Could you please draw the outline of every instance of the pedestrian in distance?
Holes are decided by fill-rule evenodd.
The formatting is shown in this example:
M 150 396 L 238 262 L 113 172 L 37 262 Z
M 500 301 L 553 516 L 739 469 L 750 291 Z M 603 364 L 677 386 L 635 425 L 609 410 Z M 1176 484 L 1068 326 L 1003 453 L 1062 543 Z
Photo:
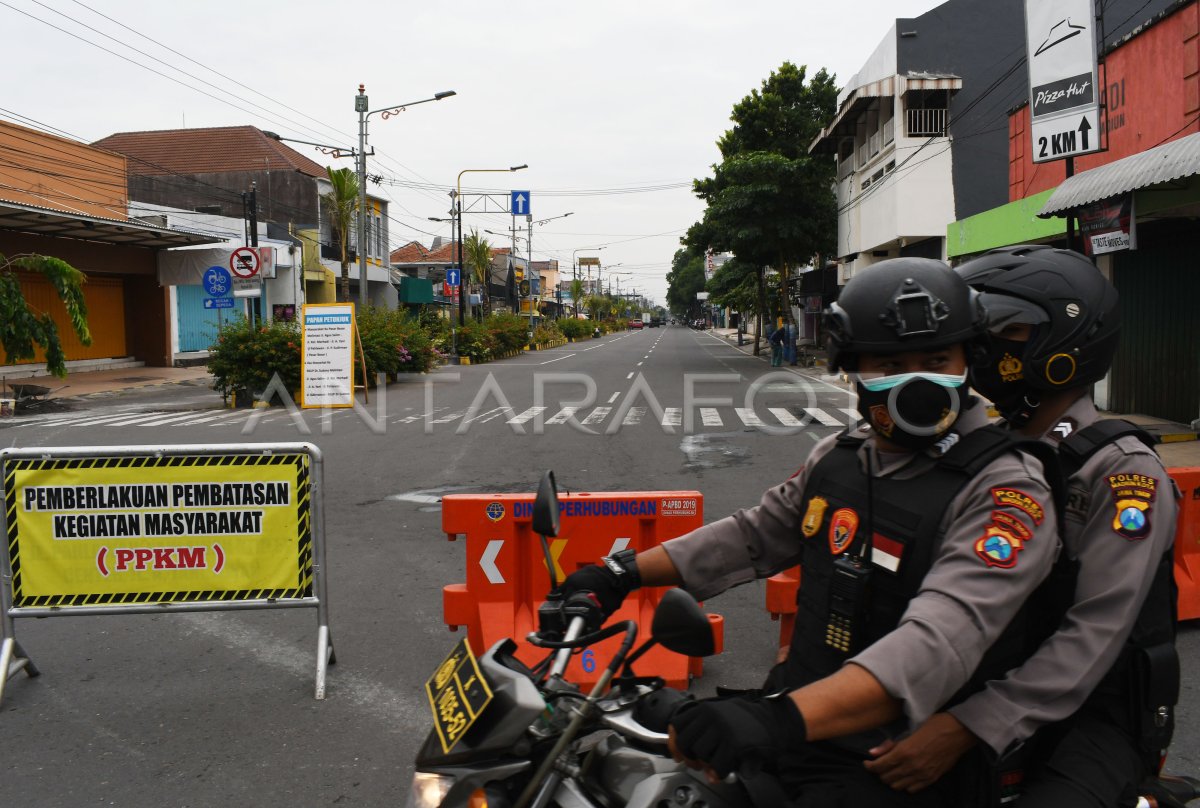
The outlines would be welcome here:
M 786 325 L 781 325 L 769 335 L 768 340 L 771 350 L 771 367 L 781 367 L 784 353 L 784 346 L 787 339 L 787 329 Z
M 772 669 L 762 691 L 689 703 L 674 713 L 670 725 L 673 752 L 715 777 L 764 771 L 804 806 L 974 806 L 986 766 L 971 757 L 959 762 L 958 775 L 915 795 L 893 790 L 864 768 L 871 750 L 1013 667 L 1025 655 L 1032 618 L 1022 604 L 1047 576 L 1057 551 L 1055 500 L 1038 456 L 1045 447 L 990 426 L 984 406 L 967 392 L 967 362 L 982 351 L 987 322 L 978 297 L 947 265 L 930 259 L 902 258 L 881 262 L 851 280 L 826 315 L 830 368 L 852 374 L 864 426 L 819 441 L 796 476 L 767 489 L 758 504 L 641 553 L 626 550 L 569 575 L 553 597 L 588 591 L 608 615 L 638 586 L 681 586 L 700 599 L 802 564 L 794 633 L 786 658 Z
M 982 745 L 998 758 L 1025 742 L 1029 748 L 1022 808 L 1135 805 L 1142 778 L 1156 773 L 1171 738 L 1180 674 L 1176 651 L 1172 559 L 1178 493 L 1152 446 L 1152 438 L 1126 421 L 1099 418 L 1089 391 L 1109 370 L 1119 335 L 1118 295 L 1115 289 L 1083 255 L 1046 246 L 1020 246 L 998 249 L 961 265 L 957 271 L 985 299 L 992 338 L 988 354 L 970 370 L 971 386 L 994 402 L 1009 429 L 1057 448 L 1067 478 L 1068 504 L 1063 515 L 1064 564 L 1054 589 L 1065 594 L 1061 602 L 1047 604 L 1043 616 L 1059 629 L 1021 666 L 944 713 L 940 713 L 899 744 L 880 746 L 878 759 L 866 765 L 895 788 L 916 792 L 936 781 L 967 750 Z

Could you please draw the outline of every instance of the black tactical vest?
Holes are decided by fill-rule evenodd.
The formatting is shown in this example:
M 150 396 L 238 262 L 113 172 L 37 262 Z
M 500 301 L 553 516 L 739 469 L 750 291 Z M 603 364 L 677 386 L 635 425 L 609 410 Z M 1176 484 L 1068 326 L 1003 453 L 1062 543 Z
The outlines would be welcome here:
M 1178 700 L 1180 681 L 1179 662 L 1175 647 L 1177 589 L 1173 574 L 1173 545 L 1167 547 L 1159 560 L 1146 598 L 1137 616 L 1131 633 L 1116 661 L 1081 710 L 1125 729 L 1139 745 L 1145 762 L 1151 770 L 1156 770 L 1160 759 L 1169 745 L 1174 729 L 1174 707 Z M 1126 435 L 1134 436 L 1151 448 L 1157 441 L 1135 425 L 1119 419 L 1104 419 L 1073 433 L 1060 444 L 1059 451 L 1065 480 L 1078 472 L 1091 456 L 1105 446 Z M 1073 601 L 1073 579 L 1065 596 L 1060 618 Z
M 954 444 L 929 471 L 911 479 L 866 476 L 856 453 L 864 440 L 842 433 L 833 449 L 812 468 L 805 489 L 800 584 L 795 628 L 783 678 L 788 689 L 803 686 L 835 673 L 849 657 L 893 631 L 933 563 L 941 522 L 953 498 L 984 468 L 1002 454 L 1016 448 L 1027 449 L 1053 467 L 1057 465 L 1051 448 L 990 425 L 958 437 Z M 839 555 L 862 553 L 868 529 L 873 532 L 871 573 L 861 629 L 847 647 L 829 643 L 831 581 Z M 972 679 L 954 699 L 955 703 L 1021 662 L 1035 647 L 1023 609 L 988 651 Z M 873 734 L 841 739 L 840 745 L 862 752 L 881 739 Z

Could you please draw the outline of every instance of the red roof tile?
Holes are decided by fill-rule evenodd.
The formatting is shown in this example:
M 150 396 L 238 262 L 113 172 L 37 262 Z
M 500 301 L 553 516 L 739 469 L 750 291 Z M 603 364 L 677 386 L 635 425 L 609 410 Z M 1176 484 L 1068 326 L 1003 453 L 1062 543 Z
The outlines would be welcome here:
M 242 171 L 291 170 L 313 177 L 327 177 L 323 166 L 284 144 L 265 135 L 262 130 L 252 126 L 239 126 L 116 133 L 95 142 L 93 146 L 128 156 L 128 171 L 130 175 L 192 174 Z

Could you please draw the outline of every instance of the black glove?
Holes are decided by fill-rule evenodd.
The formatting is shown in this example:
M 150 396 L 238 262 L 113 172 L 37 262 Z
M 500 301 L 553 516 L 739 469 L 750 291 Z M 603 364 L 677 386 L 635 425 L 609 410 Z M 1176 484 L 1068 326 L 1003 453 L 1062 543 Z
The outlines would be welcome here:
M 806 740 L 806 729 L 803 717 L 788 693 L 765 698 L 747 698 L 743 697 L 708 699 L 682 705 L 669 722 L 675 730 L 675 745 L 679 752 L 689 759 L 701 761 L 713 769 L 720 778 L 740 770 L 744 762 L 774 767 L 783 751 L 794 748 Z
M 551 592 L 565 600 L 580 592 L 589 592 L 593 594 L 605 618 L 611 616 L 621 605 L 626 595 L 640 586 L 640 576 L 637 570 L 634 550 L 624 550 L 605 558 L 603 564 L 581 568 L 567 576 L 560 586 Z

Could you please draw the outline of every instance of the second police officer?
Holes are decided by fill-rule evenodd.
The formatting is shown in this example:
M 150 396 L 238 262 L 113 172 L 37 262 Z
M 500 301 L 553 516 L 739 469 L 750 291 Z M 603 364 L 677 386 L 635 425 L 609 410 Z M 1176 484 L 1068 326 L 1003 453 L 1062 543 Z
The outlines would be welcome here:
M 1047 575 L 1057 551 L 1056 508 L 1040 460 L 1016 448 L 1012 434 L 988 426 L 985 408 L 967 392 L 967 364 L 980 353 L 987 323 L 977 295 L 943 262 L 905 257 L 881 262 L 849 281 L 827 315 L 831 366 L 853 376 L 865 427 L 819 441 L 796 476 L 767 490 L 758 504 L 637 555 L 627 550 L 568 575 L 558 594 L 589 591 L 610 615 L 636 586 L 680 585 L 700 599 L 796 565 L 804 567 L 789 658 L 771 673 L 778 694 L 702 700 L 677 711 L 670 727 L 676 754 L 718 776 L 761 766 L 777 775 L 788 793 L 814 805 L 963 805 L 962 783 L 945 780 L 915 796 L 891 789 L 863 767 L 869 750 L 1013 667 L 1029 650 L 1022 604 Z
M 1117 291 L 1083 255 L 1046 246 L 1018 246 L 996 250 L 958 266 L 957 272 L 985 298 L 993 338 L 988 356 L 970 370 L 973 387 L 994 402 L 1010 428 L 1056 447 L 1069 481 L 1062 536 L 1072 578 L 1056 583 L 1062 602 L 1050 606 L 1043 619 L 1055 622 L 1066 612 L 1058 631 L 1021 667 L 933 720 L 868 766 L 897 789 L 918 790 L 939 778 L 965 751 L 980 743 L 1000 757 L 1042 728 L 1027 765 L 1029 783 L 1020 806 L 1067 808 L 1134 805 L 1142 777 L 1155 772 L 1171 738 L 1180 671 L 1174 646 L 1175 604 L 1172 557 L 1178 495 L 1147 435 L 1126 421 L 1100 418 L 1088 392 L 1108 371 L 1117 345 L 1119 318 Z

